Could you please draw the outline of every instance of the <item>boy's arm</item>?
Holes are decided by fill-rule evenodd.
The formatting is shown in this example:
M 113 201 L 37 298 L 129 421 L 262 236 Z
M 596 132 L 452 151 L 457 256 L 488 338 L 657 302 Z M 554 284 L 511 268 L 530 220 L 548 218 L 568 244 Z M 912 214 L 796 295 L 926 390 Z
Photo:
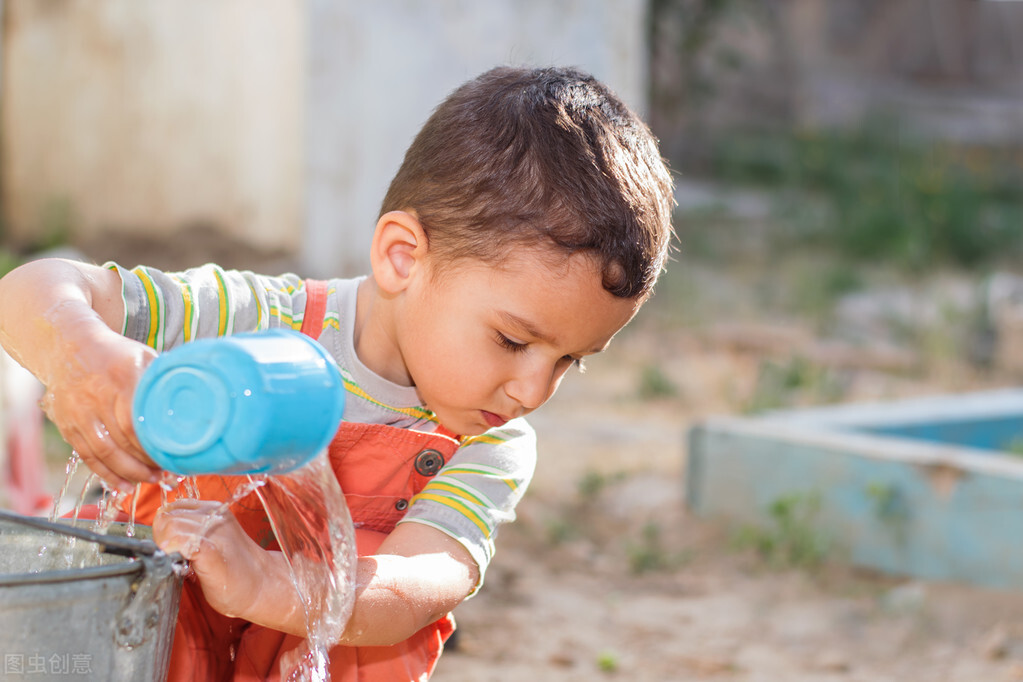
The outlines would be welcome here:
M 58 259 L 45 259 L 24 264 L 0 279 L 0 343 L 14 359 L 28 369 L 47 387 L 42 405 L 65 439 L 93 471 L 112 486 L 129 491 L 138 480 L 156 480 L 158 472 L 137 441 L 132 423 L 131 400 L 140 375 L 155 356 L 154 350 L 120 335 L 124 312 L 118 273 L 93 265 Z
M 420 629 L 449 613 L 471 593 L 479 579 L 479 569 L 466 548 L 453 538 L 438 530 L 420 523 L 405 523 L 397 526 L 382 544 L 375 555 L 359 558 L 355 607 L 341 642 L 350 646 L 373 646 L 394 644 L 408 638 Z
M 400 524 L 385 540 L 376 554 L 358 560 L 354 609 L 339 644 L 350 646 L 377 646 L 398 643 L 452 610 L 472 591 L 478 580 L 478 568 L 468 551 L 451 537 L 422 523 Z M 210 604 L 221 613 L 295 635 L 307 636 L 304 612 L 282 553 L 264 550 L 246 535 L 230 514 L 217 513 L 220 503 L 180 499 L 162 510 L 154 524 L 154 538 L 166 552 L 178 551 L 189 559 Z M 216 521 L 209 523 L 210 514 L 216 514 Z

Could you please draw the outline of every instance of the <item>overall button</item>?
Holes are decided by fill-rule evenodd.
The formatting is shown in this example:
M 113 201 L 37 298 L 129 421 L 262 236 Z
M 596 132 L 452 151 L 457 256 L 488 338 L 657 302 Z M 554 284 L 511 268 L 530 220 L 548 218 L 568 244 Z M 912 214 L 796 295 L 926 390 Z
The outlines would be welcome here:
M 414 464 L 415 469 L 420 475 L 427 476 L 432 476 L 436 474 L 444 464 L 444 460 L 443 456 L 439 451 L 432 449 L 425 449 L 416 456 Z
M 395 509 L 399 511 L 403 511 L 407 509 L 409 505 L 408 500 L 402 498 L 396 501 L 395 505 Z

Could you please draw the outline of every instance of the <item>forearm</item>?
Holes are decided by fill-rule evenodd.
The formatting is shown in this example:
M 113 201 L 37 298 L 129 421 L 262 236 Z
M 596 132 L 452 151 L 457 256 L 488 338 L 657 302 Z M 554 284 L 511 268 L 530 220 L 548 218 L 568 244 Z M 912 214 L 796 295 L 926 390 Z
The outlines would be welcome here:
M 109 336 L 113 325 L 123 312 L 119 296 L 113 297 L 109 290 L 114 283 L 103 275 L 101 269 L 56 259 L 29 262 L 0 279 L 0 343 L 21 364 L 30 370 L 45 384 L 49 384 L 53 374 L 54 363 L 63 362 L 69 345 L 78 346 L 95 342 Z
M 354 608 L 339 644 L 350 646 L 372 646 L 387 645 L 402 641 L 449 612 L 462 601 L 475 581 L 468 568 L 444 553 L 411 557 L 383 555 L 359 558 Z M 265 560 L 258 569 L 262 575 L 262 588 L 258 592 L 258 598 L 235 615 L 260 625 L 299 636 L 306 636 L 305 613 L 283 556 L 278 552 L 268 552 Z
M 340 643 L 350 646 L 370 646 L 389 645 L 402 641 L 454 609 L 464 599 L 477 580 L 470 569 L 444 552 L 410 557 L 394 555 L 378 555 L 359 559 L 355 607 Z

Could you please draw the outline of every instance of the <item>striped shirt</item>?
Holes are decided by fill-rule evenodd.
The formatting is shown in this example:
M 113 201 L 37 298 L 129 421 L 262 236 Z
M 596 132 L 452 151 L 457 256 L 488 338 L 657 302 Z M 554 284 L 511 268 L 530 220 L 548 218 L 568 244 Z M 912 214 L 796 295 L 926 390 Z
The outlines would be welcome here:
M 129 270 L 111 262 L 107 265 L 121 276 L 125 315 L 122 333 L 161 352 L 194 339 L 282 327 L 301 329 L 307 296 L 302 278 L 292 274 L 272 277 L 246 272 L 224 270 L 211 264 L 178 273 L 166 273 L 142 266 Z M 494 552 L 494 541 L 500 524 L 514 520 L 514 509 L 533 475 L 536 459 L 535 433 L 522 418 L 476 436 L 463 438 L 457 452 L 412 501 L 402 522 L 423 523 L 444 532 L 465 546 L 480 568 L 480 583 Z M 354 321 L 359 279 L 330 279 L 320 343 L 331 353 L 340 368 L 348 394 L 343 417 L 345 421 L 380 424 L 432 433 L 439 426 L 435 415 L 421 403 L 414 387 L 401 386 L 376 375 L 357 358 L 354 347 Z

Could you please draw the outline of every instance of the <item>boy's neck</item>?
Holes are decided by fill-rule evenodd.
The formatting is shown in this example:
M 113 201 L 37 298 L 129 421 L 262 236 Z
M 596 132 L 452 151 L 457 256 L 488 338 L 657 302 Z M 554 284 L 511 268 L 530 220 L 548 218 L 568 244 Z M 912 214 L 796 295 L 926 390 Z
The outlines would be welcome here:
M 392 319 L 393 302 L 382 295 L 371 275 L 358 285 L 353 340 L 356 356 L 370 370 L 387 380 L 403 386 L 410 386 L 414 385 L 401 358 L 400 350 L 394 339 Z

